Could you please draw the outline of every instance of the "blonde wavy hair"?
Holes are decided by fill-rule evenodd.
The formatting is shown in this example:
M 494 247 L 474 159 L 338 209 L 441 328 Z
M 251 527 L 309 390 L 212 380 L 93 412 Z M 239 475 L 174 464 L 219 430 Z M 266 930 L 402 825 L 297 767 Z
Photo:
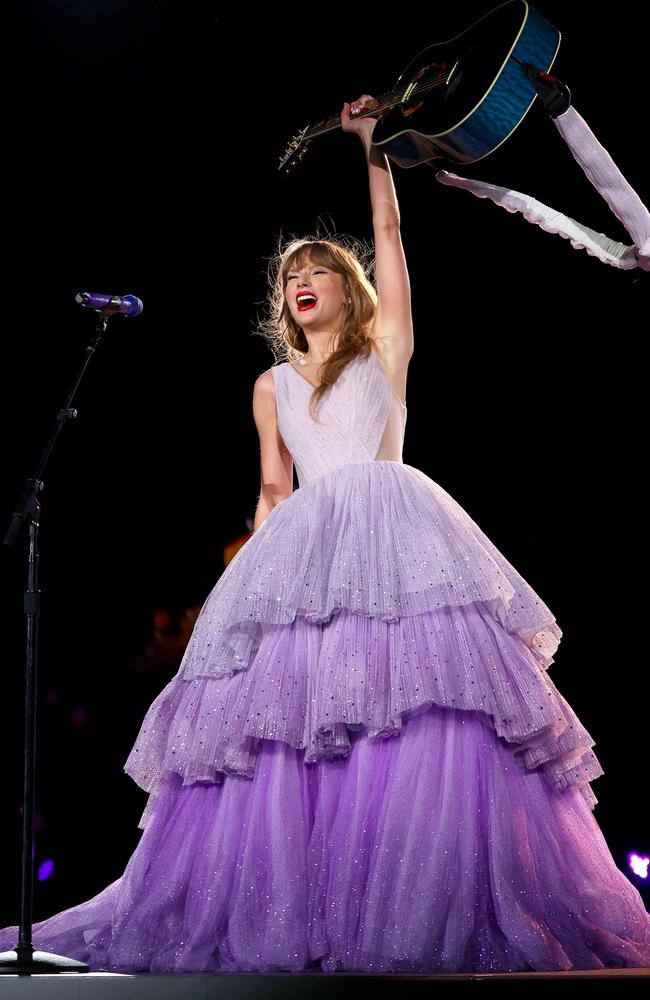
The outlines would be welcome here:
M 374 250 L 357 239 L 339 234 L 323 239 L 318 237 L 292 238 L 284 245 L 280 236 L 276 253 L 270 260 L 267 275 L 268 279 L 267 316 L 258 323 L 257 333 L 267 340 L 277 360 L 292 363 L 306 354 L 309 346 L 305 334 L 292 316 L 285 296 L 288 272 L 309 262 L 323 265 L 343 276 L 345 293 L 350 299 L 338 330 L 337 346 L 322 367 L 320 384 L 311 394 L 308 411 L 315 420 L 314 411 L 320 399 L 337 380 L 344 368 L 357 356 L 368 357 L 372 348 L 369 336 L 376 314 L 378 298 L 373 282 L 374 272 Z

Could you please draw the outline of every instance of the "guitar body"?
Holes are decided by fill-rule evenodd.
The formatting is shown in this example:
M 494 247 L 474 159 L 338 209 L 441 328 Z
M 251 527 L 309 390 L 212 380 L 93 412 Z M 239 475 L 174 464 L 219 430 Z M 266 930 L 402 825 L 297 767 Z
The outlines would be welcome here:
M 524 0 L 509 0 L 480 19 L 459 36 L 424 49 L 410 62 L 400 77 L 395 90 L 405 91 L 401 101 L 378 118 L 373 134 L 373 144 L 381 148 L 391 160 L 406 169 L 430 160 L 449 160 L 455 163 L 472 163 L 489 155 L 509 137 L 526 115 L 536 96 L 535 88 L 521 66 L 524 61 L 546 72 L 551 69 L 560 45 L 561 33 Z

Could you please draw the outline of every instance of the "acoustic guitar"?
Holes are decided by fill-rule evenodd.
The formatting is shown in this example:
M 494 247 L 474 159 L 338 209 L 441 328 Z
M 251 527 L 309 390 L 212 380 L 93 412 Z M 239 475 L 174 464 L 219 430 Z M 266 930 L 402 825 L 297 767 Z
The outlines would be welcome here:
M 509 0 L 482 17 L 455 38 L 425 48 L 414 57 L 400 76 L 394 89 L 369 103 L 355 120 L 369 115 L 378 119 L 373 132 L 373 144 L 381 148 L 392 161 L 406 169 L 427 161 L 447 161 L 464 164 L 485 158 L 510 137 L 528 112 L 537 94 L 527 70 L 531 67 L 548 73 L 558 52 L 561 33 L 525 0 Z M 280 160 L 279 169 L 287 174 L 303 157 L 312 139 L 341 127 L 340 114 L 306 127 L 292 139 Z

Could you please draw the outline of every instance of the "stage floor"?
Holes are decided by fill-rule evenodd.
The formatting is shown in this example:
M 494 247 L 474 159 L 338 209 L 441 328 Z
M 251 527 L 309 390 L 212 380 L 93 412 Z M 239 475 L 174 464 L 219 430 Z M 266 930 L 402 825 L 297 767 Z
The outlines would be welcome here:
M 0 975 L 0 1000 L 23 1000 L 143 1000 L 267 1000 L 302 1000 L 306 997 L 341 1000 L 348 996 L 361 1000 L 364 990 L 369 997 L 390 996 L 394 1000 L 408 995 L 446 997 L 463 995 L 494 996 L 523 989 L 546 995 L 549 988 L 572 989 L 580 982 L 599 993 L 603 990 L 612 991 L 624 984 L 627 991 L 635 984 L 646 992 L 650 983 L 650 969 L 629 968 L 560 972 L 521 972 L 490 974 L 382 974 L 342 972 L 324 973 L 317 970 L 300 973 L 239 973 L 171 975 L 125 975 L 113 973 L 66 973 L 24 977 Z

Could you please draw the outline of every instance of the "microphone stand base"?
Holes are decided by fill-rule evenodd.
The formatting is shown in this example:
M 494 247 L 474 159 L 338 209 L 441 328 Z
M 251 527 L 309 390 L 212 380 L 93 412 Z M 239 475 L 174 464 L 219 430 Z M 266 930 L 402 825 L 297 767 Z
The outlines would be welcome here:
M 85 963 L 63 956 L 37 950 L 29 946 L 0 953 L 0 975 L 19 975 L 23 976 L 35 974 L 68 973 L 81 973 L 90 972 L 90 967 Z

